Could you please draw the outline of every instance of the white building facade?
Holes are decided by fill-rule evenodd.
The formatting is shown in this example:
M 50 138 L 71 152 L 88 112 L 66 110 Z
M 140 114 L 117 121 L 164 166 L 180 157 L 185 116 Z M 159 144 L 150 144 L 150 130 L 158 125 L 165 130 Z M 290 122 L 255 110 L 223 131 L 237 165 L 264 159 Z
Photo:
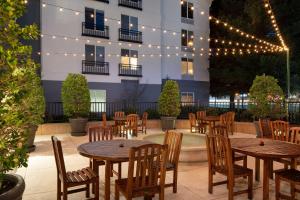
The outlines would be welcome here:
M 91 0 L 45 0 L 40 3 L 41 15 L 41 49 L 40 53 L 41 59 L 41 76 L 47 102 L 61 102 L 60 95 L 62 82 L 69 73 L 84 74 L 88 80 L 92 101 L 97 102 L 115 102 L 125 100 L 143 102 L 156 102 L 161 91 L 162 86 L 165 80 L 170 79 L 175 80 L 179 83 L 182 101 L 207 103 L 209 98 L 209 58 L 207 54 L 202 54 L 203 49 L 209 49 L 209 42 L 205 39 L 209 38 L 209 22 L 208 17 L 211 0 Z

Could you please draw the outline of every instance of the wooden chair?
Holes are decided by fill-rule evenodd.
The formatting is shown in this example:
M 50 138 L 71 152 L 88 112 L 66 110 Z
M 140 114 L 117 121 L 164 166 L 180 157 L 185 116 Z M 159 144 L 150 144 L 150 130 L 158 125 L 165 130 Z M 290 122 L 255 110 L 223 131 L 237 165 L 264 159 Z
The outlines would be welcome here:
M 166 171 L 173 171 L 173 182 L 171 183 L 166 184 L 165 187 L 173 187 L 173 193 L 177 193 L 177 189 L 178 169 L 178 165 L 179 157 L 181 149 L 181 146 L 183 134 L 173 131 L 168 131 L 165 133 L 164 144 L 164 145 L 168 145 L 169 149 Z
M 233 200 L 233 196 L 245 193 L 248 193 L 248 198 L 252 200 L 253 194 L 252 188 L 253 186 L 253 172 L 251 169 L 245 168 L 241 166 L 235 165 L 233 163 L 231 146 L 229 138 L 225 137 L 221 135 L 206 135 L 206 141 L 208 157 L 209 172 L 208 185 L 209 183 L 208 192 L 213 194 L 213 186 L 224 184 L 227 184 L 228 191 L 228 199 Z M 234 180 L 241 177 L 248 177 L 248 189 L 241 191 L 234 192 Z M 215 173 L 219 173 L 227 177 L 226 181 L 217 182 L 213 182 L 213 176 Z
M 81 169 L 81 170 L 66 172 L 65 166 L 62 149 L 61 142 L 54 136 L 51 137 L 53 147 L 56 165 L 57 171 L 57 199 L 60 200 L 62 195 L 63 196 L 63 200 L 67 200 L 67 195 L 73 193 L 84 191 L 86 192 L 86 197 L 89 198 L 90 196 L 90 184 L 93 184 L 95 187 L 95 195 L 94 199 L 99 200 L 99 178 L 97 174 L 89 167 Z M 68 190 L 68 188 L 80 186 L 82 185 L 86 186 L 85 187 L 73 189 L 74 190 Z M 60 186 L 63 186 L 63 191 L 61 191 L 62 187 Z
M 289 129 L 289 122 L 282 121 L 280 120 L 275 120 L 277 121 L 273 121 L 269 124 L 271 125 L 272 136 L 273 140 L 277 140 L 290 142 L 291 141 Z
M 208 123 L 204 121 L 204 119 L 206 116 L 206 111 L 197 111 L 196 114 L 197 121 L 199 126 L 200 133 L 201 133 L 205 134 L 207 130 L 207 126 L 209 125 Z
M 103 141 L 106 140 L 113 140 L 113 128 L 112 126 L 108 126 L 106 127 L 93 127 L 89 128 L 88 133 L 89 138 L 89 142 Z M 102 160 L 94 160 L 90 159 L 90 166 L 95 172 L 99 177 L 99 166 L 101 166 L 105 165 L 105 162 Z M 121 168 L 122 170 L 121 162 L 116 162 L 118 165 L 118 172 L 114 171 L 113 169 L 113 165 L 111 166 L 112 168 L 112 174 L 118 175 L 117 176 L 119 180 L 121 177 Z
M 259 125 L 260 135 L 258 135 L 258 137 L 265 138 L 272 138 L 272 134 L 271 123 L 270 119 L 259 119 Z
M 166 172 L 166 166 L 168 146 L 166 145 L 152 144 L 144 145 L 139 147 L 131 148 L 129 154 L 128 178 L 124 179 L 116 180 L 115 185 L 115 200 L 119 200 L 120 191 L 124 195 L 127 200 L 137 197 L 144 196 L 145 199 L 149 198 L 149 199 L 157 193 L 159 194 L 159 200 L 164 200 L 164 188 Z
M 114 117 L 125 117 L 125 113 L 122 111 L 118 111 L 114 113 Z
M 296 192 L 300 194 L 300 190 L 296 188 L 295 189 L 295 185 L 300 185 L 300 171 L 294 169 L 290 169 L 288 170 L 280 170 L 276 172 L 275 173 L 275 186 L 276 196 L 276 200 L 282 199 L 286 199 L 295 200 L 295 196 Z M 281 181 L 285 181 L 289 183 L 291 188 L 290 189 L 291 196 L 288 196 L 280 192 L 280 183 Z
M 235 112 L 229 111 L 231 112 L 227 112 L 226 115 L 227 115 L 228 125 L 229 131 L 231 134 L 232 136 L 234 133 L 234 128 L 235 116 Z
M 104 129 L 107 125 L 107 119 L 106 114 L 104 111 L 102 114 L 102 127 L 104 127 Z
M 146 134 L 147 129 L 147 125 L 148 113 L 146 112 L 144 112 L 142 116 L 142 120 L 140 124 L 138 124 L 138 131 Z
M 190 132 L 193 133 L 197 131 L 197 129 L 199 133 L 200 132 L 200 128 L 199 127 L 196 119 L 196 115 L 193 113 L 189 113 L 189 118 L 190 128 Z M 195 131 L 192 130 L 194 129 Z
M 300 127 L 292 127 L 294 128 L 290 128 L 291 143 L 292 142 L 296 144 L 300 144 Z
M 115 120 L 115 124 L 116 130 L 117 135 L 118 135 L 122 136 L 123 127 L 125 125 L 125 121 Z M 114 119 L 117 118 L 124 118 L 125 116 L 125 112 L 122 111 L 118 111 L 114 113 Z
M 125 127 L 124 125 L 124 131 L 122 135 L 124 137 L 125 135 L 126 139 L 128 139 L 128 135 L 130 134 L 134 136 L 137 136 L 138 128 L 138 118 L 139 118 L 137 114 L 131 114 L 126 117 Z
M 228 138 L 228 130 L 226 126 L 222 125 L 217 125 L 214 127 L 212 127 L 212 135 L 221 135 Z M 247 168 L 247 155 L 239 153 L 234 153 L 234 162 L 239 161 L 243 161 L 243 167 L 246 168 Z

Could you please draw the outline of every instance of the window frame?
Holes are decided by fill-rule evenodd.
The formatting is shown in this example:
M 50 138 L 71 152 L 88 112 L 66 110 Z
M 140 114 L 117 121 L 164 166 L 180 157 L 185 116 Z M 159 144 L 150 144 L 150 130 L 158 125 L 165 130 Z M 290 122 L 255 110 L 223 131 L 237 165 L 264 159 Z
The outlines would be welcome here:
M 194 20 L 194 4 L 191 2 L 184 0 L 182 0 L 183 3 L 181 5 L 181 17 L 184 18 L 192 20 Z M 185 10 L 185 16 L 183 12 L 183 11 Z M 191 15 L 193 16 L 190 16 Z

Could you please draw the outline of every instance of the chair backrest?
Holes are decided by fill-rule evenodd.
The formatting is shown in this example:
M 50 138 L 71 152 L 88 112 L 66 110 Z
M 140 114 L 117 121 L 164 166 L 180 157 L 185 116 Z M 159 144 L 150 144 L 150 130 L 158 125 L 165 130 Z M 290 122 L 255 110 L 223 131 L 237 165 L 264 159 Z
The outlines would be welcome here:
M 121 111 L 118 111 L 114 113 L 114 117 L 125 117 L 125 113 Z
M 206 111 L 197 111 L 196 114 L 197 120 L 202 121 L 206 116 Z
M 228 127 L 224 125 L 217 125 L 211 128 L 212 133 L 210 134 L 215 135 L 220 135 L 226 137 L 228 137 Z
M 259 137 L 266 138 L 272 138 L 272 134 L 271 123 L 270 119 L 259 119 L 259 127 L 260 133 Z
M 290 141 L 290 140 L 289 123 L 284 121 L 279 120 L 273 121 L 271 123 L 272 136 L 274 140 L 286 141 Z
M 193 113 L 189 113 L 188 116 L 189 114 L 189 118 L 190 126 L 196 126 L 196 115 Z
M 220 123 L 223 125 L 227 125 L 228 123 L 228 118 L 227 120 L 228 116 L 227 117 L 226 113 L 222 114 L 220 116 Z
M 298 144 L 300 144 L 300 127 L 292 127 L 294 128 L 290 128 L 291 143 L 292 142 Z
M 235 112 L 231 111 L 229 112 L 226 113 L 226 114 L 230 123 L 234 123 L 235 119 Z
M 61 142 L 59 139 L 54 136 L 51 137 L 53 148 L 54 154 L 56 165 L 58 176 L 60 179 L 61 180 L 66 180 L 66 172 L 64 160 L 62 149 Z
M 128 175 L 127 192 L 129 197 L 132 197 L 132 193 L 136 191 L 136 192 L 140 192 L 155 191 L 159 185 L 160 189 L 164 189 L 165 180 L 166 172 L 166 164 L 168 149 L 168 145 L 151 144 L 147 144 L 149 145 L 144 145 L 137 147 L 130 148 L 129 157 Z
M 228 137 L 225 137 L 221 135 L 206 135 L 206 139 L 207 151 L 209 168 L 227 174 L 228 178 L 228 180 L 232 181 L 233 179 L 233 164 L 232 151 L 230 141 Z
M 113 130 L 111 126 L 106 126 L 108 127 L 91 127 L 88 129 L 89 141 L 90 142 L 100 141 L 105 140 L 112 140 L 113 138 Z
M 179 157 L 181 149 L 182 139 L 183 135 L 184 134 L 173 131 L 168 131 L 165 133 L 164 144 L 164 145 L 168 145 L 169 150 L 168 157 L 168 162 L 176 166 L 178 165 Z
M 107 119 L 106 114 L 104 111 L 102 114 L 102 126 L 105 127 L 107 126 Z
M 138 122 L 138 115 L 136 114 L 129 114 L 128 116 L 127 114 L 126 120 L 126 124 L 128 128 L 133 128 L 133 129 L 137 128 Z

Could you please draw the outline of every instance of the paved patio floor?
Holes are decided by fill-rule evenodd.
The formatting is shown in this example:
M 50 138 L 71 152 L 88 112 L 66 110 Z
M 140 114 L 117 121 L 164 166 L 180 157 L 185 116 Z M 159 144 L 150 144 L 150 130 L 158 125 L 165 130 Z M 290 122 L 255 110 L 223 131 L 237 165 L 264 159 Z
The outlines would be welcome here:
M 56 199 L 56 169 L 51 142 L 50 135 L 40 135 L 35 138 L 35 143 L 37 147 L 35 152 L 31 153 L 29 159 L 28 168 L 21 168 L 16 171 L 25 178 L 26 186 L 23 200 L 52 200 Z M 225 185 L 218 186 L 214 187 L 214 191 L 212 195 L 208 193 L 208 171 L 207 162 L 200 163 L 180 163 L 179 167 L 178 188 L 178 193 L 173 195 L 171 187 L 165 190 L 165 199 L 170 200 L 193 200 L 206 199 L 210 200 L 217 199 L 227 199 L 227 189 Z M 68 134 L 55 135 L 62 140 L 63 151 L 67 170 L 74 170 L 88 166 L 89 162 L 87 158 L 80 156 L 77 151 L 77 146 L 88 141 L 88 137 L 73 137 Z M 254 199 L 256 200 L 262 199 L 262 182 L 254 182 Z M 100 167 L 100 199 L 103 199 L 104 193 L 104 167 Z M 247 181 L 242 178 L 237 180 L 236 190 L 247 187 Z M 69 199 L 85 199 L 85 192 L 74 194 L 68 195 Z M 270 180 L 270 195 L 271 199 L 275 199 L 274 189 L 275 189 L 274 181 Z M 248 156 L 248 167 L 254 170 L 254 159 Z M 233 137 L 254 137 L 252 135 L 237 133 Z M 111 199 L 114 199 L 114 177 L 111 180 L 111 186 L 112 190 Z M 147 134 L 151 134 L 161 132 L 161 130 L 149 130 Z M 247 199 L 247 195 L 235 196 L 235 199 Z M 127 168 L 126 164 L 123 164 L 123 177 L 127 172 Z M 289 191 L 289 188 L 287 184 L 283 184 L 283 191 Z M 225 178 L 220 175 L 216 175 L 215 180 Z M 170 173 L 167 176 L 167 182 L 172 177 Z M 279 163 L 274 169 L 282 167 Z M 183 132 L 188 132 L 188 130 L 177 130 Z M 157 194 L 154 199 L 158 199 Z M 143 138 L 140 135 L 138 139 Z M 122 195 L 120 199 L 124 199 Z

